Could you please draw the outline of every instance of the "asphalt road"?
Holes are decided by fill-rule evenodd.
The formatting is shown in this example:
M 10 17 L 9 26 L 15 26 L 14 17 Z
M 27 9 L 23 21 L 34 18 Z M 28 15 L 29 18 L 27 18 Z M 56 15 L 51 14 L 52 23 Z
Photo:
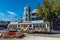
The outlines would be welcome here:
M 44 37 L 51 37 L 56 38 L 60 38 L 60 34 L 39 34 L 35 33 L 37 34 L 27 34 L 30 36 L 36 36 L 41 37 L 39 36 Z
M 22 38 L 10 38 L 12 39 L 8 38 L 4 39 L 5 38 L 0 38 L 0 40 L 60 40 L 60 34 L 41 34 L 41 33 L 29 34 L 25 33 L 26 36 Z

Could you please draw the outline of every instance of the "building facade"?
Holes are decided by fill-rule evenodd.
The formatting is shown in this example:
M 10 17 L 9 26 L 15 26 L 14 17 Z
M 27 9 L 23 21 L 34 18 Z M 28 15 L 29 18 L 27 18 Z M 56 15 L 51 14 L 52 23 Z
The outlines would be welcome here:
M 30 7 L 24 7 L 24 21 L 30 21 Z
M 30 7 L 26 6 L 28 7 L 24 7 L 24 21 L 35 21 L 39 20 L 36 15 L 37 15 L 37 10 L 39 9 L 34 9 L 31 13 Z
M 34 9 L 31 13 L 31 21 L 35 21 L 39 20 L 37 17 L 37 10 L 39 9 Z

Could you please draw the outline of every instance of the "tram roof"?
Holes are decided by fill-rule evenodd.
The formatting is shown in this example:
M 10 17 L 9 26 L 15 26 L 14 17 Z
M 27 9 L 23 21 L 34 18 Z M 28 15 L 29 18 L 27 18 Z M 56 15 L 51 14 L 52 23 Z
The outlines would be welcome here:
M 21 24 L 41 24 L 50 23 L 48 22 L 45 22 L 41 23 L 18 23 Z
M 48 23 L 50 22 L 45 22 L 42 20 L 38 21 L 26 21 L 22 23 L 14 22 L 12 22 L 8 25 L 12 25 L 13 23 L 13 25 L 22 24 L 41 24 Z

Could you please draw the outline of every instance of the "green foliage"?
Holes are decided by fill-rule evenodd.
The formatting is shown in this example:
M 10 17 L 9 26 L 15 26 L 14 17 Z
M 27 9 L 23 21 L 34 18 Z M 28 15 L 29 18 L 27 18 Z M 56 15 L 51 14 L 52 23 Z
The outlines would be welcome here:
M 38 3 L 36 8 L 38 9 L 37 17 L 40 19 L 49 21 L 52 20 L 52 21 L 55 20 L 59 15 L 60 17 L 60 5 L 59 7 L 60 2 L 57 1 L 59 0 L 43 0 L 43 5 L 44 6 L 40 7 L 40 3 L 39 5 Z

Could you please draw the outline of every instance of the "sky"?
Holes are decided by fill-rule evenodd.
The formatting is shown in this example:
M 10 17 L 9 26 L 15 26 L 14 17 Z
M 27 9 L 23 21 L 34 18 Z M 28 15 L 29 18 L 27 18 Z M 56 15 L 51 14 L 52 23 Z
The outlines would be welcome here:
M 19 20 L 23 19 L 24 9 L 24 7 L 28 5 L 31 9 L 31 11 L 35 9 L 36 8 L 36 4 L 39 3 L 40 3 L 41 6 L 42 4 L 42 0 L 0 0 L 0 20 Z

